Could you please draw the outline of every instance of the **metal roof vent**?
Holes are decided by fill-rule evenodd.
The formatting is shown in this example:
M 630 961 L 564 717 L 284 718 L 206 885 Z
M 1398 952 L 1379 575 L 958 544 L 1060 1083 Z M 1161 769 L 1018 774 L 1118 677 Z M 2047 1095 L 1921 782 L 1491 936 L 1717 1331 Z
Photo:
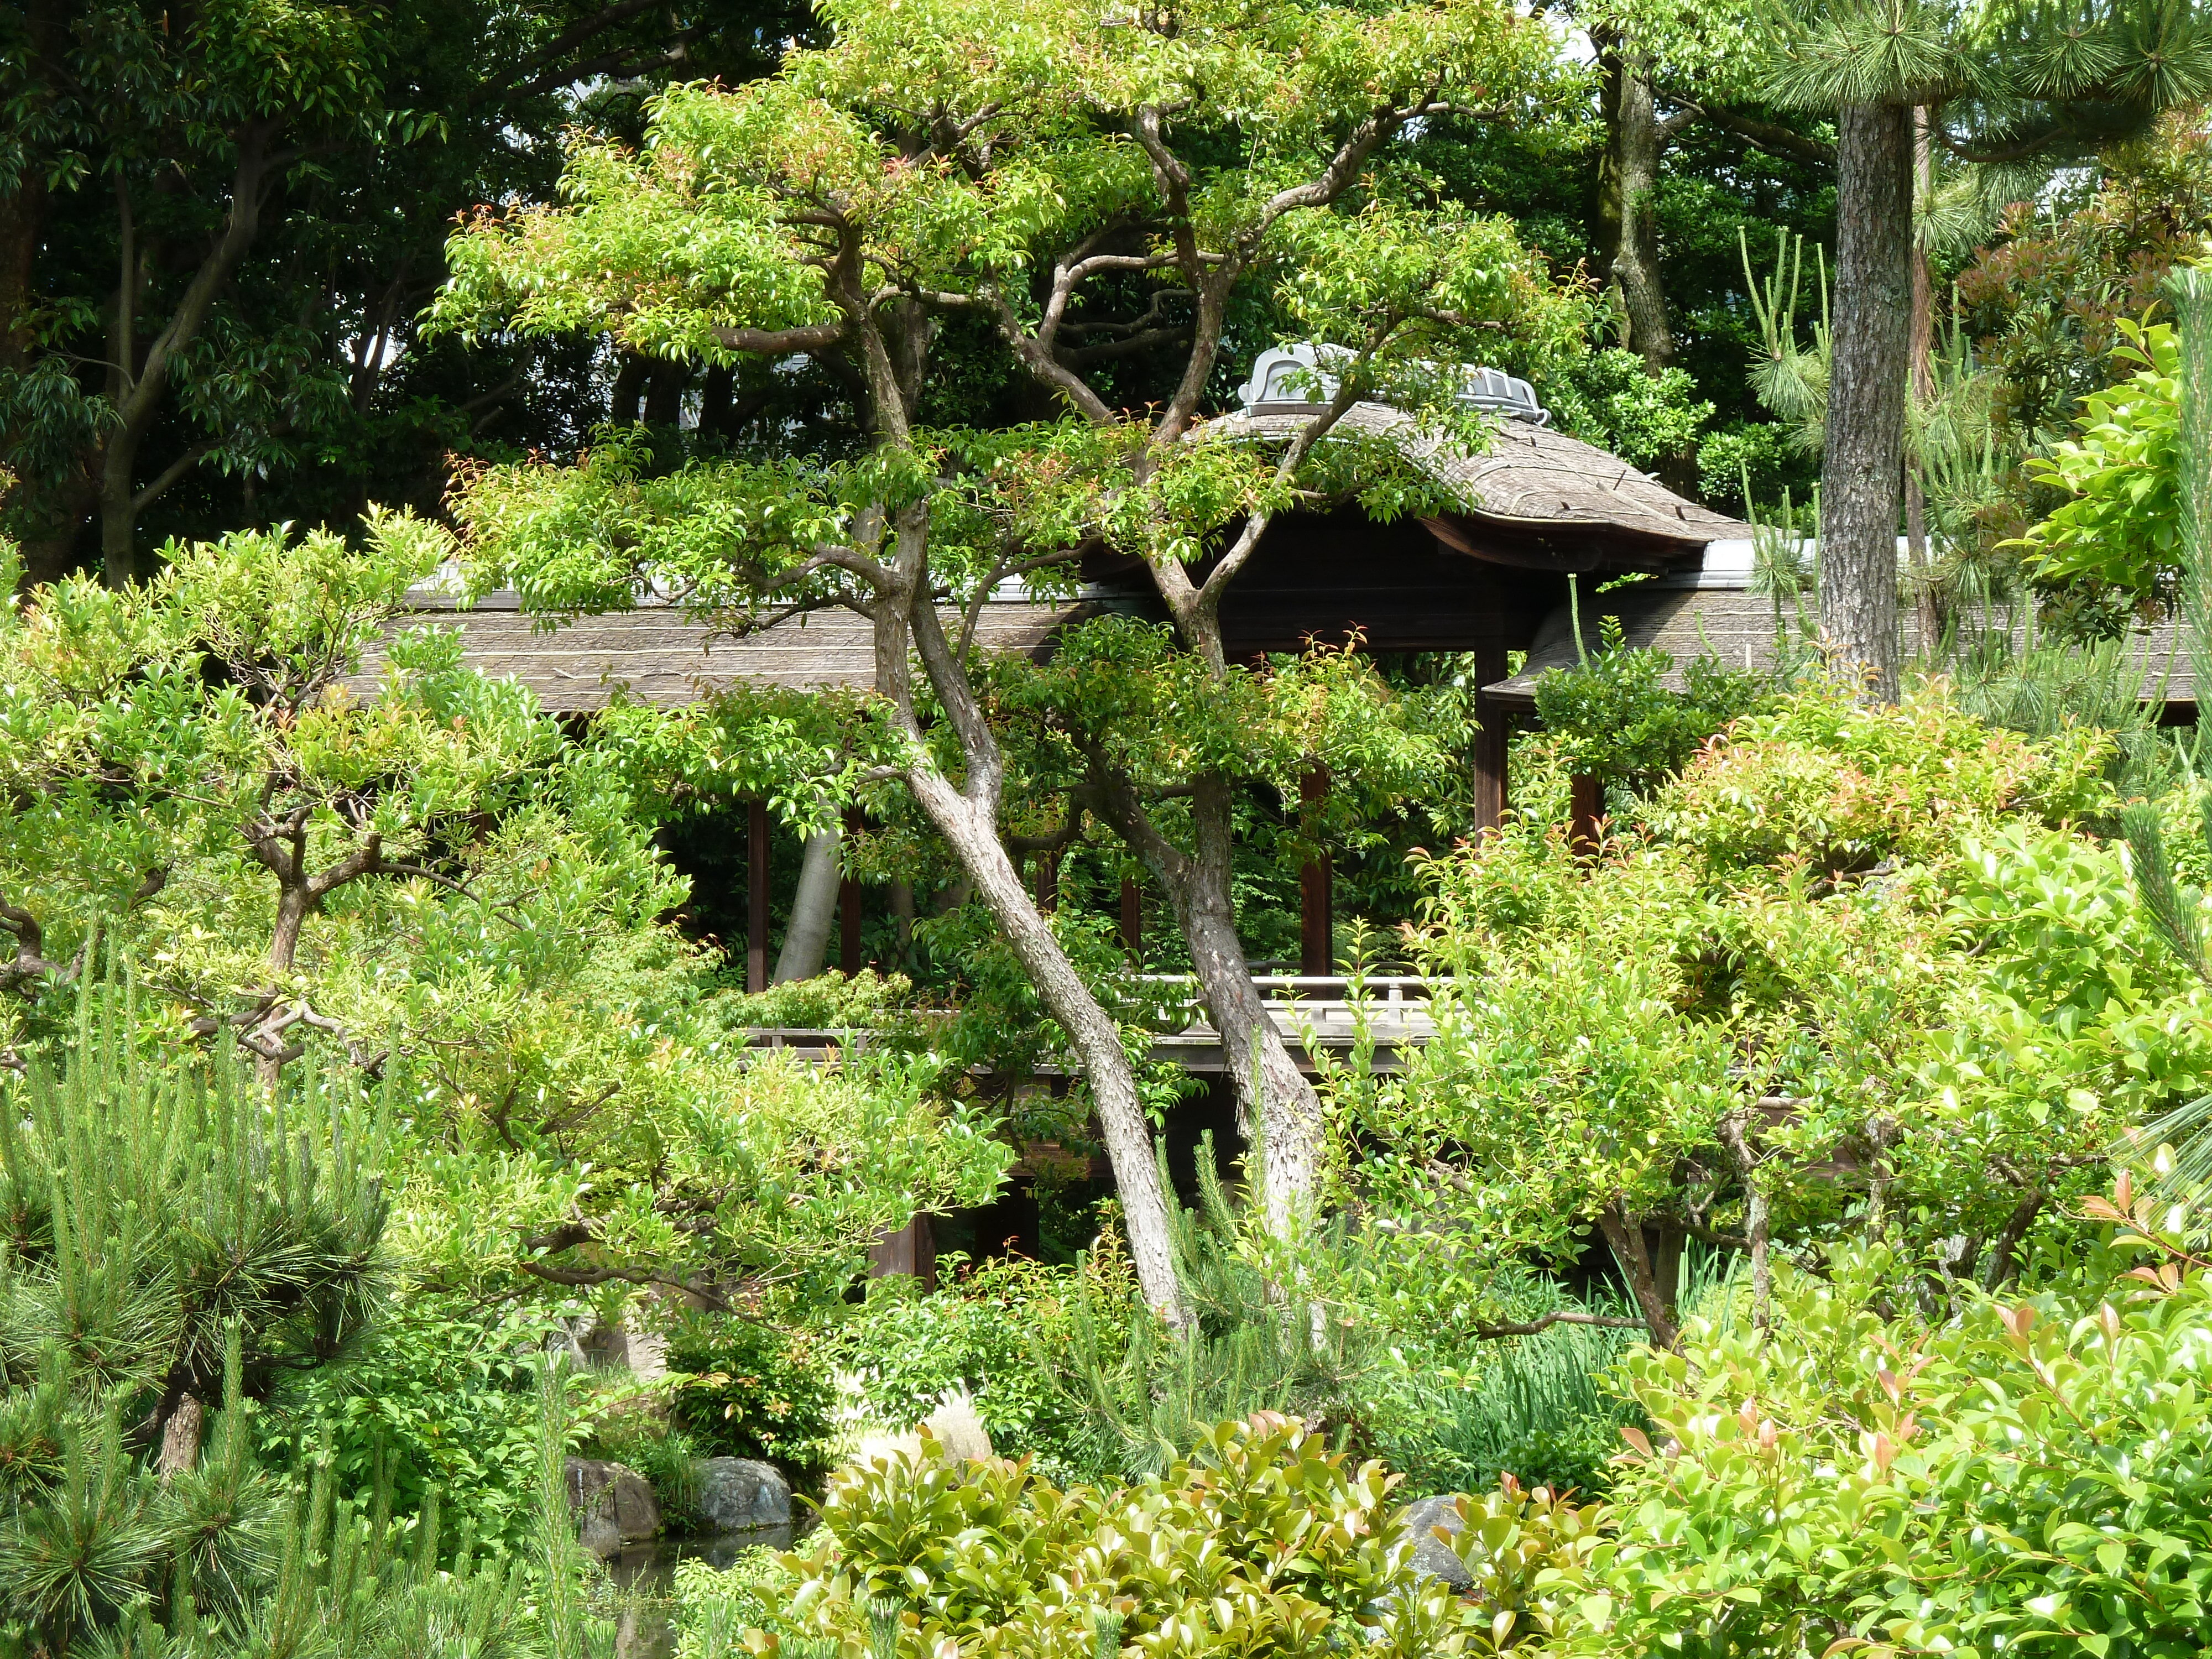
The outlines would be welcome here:
M 1246 412 L 1257 415 L 1310 411 L 1320 409 L 1334 395 L 1340 382 L 1331 366 L 1342 363 L 1349 355 L 1344 349 L 1304 343 L 1266 349 L 1255 357 L 1250 378 L 1238 391 Z M 1459 400 L 1463 405 L 1492 410 L 1508 417 L 1541 427 L 1548 424 L 1549 412 L 1541 407 L 1531 383 L 1492 368 L 1466 364 Z

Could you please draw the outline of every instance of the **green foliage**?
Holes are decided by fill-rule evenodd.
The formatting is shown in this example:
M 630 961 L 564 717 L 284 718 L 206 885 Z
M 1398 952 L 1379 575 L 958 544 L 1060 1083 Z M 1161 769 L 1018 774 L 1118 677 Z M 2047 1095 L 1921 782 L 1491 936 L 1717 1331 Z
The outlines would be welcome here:
M 427 1498 L 405 1528 L 392 1525 L 392 1489 L 380 1459 L 350 1499 L 339 1496 L 328 1458 L 263 1431 L 272 1395 L 343 1365 L 380 1312 L 379 1243 L 385 1208 L 374 1165 L 384 1152 L 345 1071 L 327 1066 L 270 1098 L 227 1046 L 207 1056 L 167 1044 L 158 1024 L 140 1019 L 122 984 L 88 979 L 65 1057 L 35 1056 L 0 1110 L 0 1199 L 7 1220 L 0 1276 L 0 1652 L 47 1659 L 118 1651 L 204 1659 L 258 1651 L 377 1656 L 536 1656 L 525 1576 L 506 1562 L 484 1563 L 467 1530 L 443 1572 L 437 1504 Z
M 1471 1346 L 1455 1354 L 1420 1351 L 1397 1356 L 1405 1372 L 1396 1387 L 1410 1397 L 1378 1413 L 1374 1435 L 1392 1464 L 1419 1491 L 1478 1492 L 1495 1488 L 1504 1478 L 1557 1492 L 1601 1494 L 1610 1487 L 1621 1426 L 1642 1423 L 1641 1413 L 1607 1387 L 1607 1376 L 1638 1340 L 1629 1331 L 1562 1323 L 1535 1334 Z
M 453 217 L 483 200 L 548 199 L 556 189 L 561 134 L 574 125 L 634 131 L 641 88 L 681 75 L 742 80 L 769 67 L 781 40 L 809 27 L 805 8 L 765 3 L 641 14 L 572 0 L 550 0 L 520 12 L 491 0 L 344 4 L 330 0 L 227 0 L 181 10 L 142 0 L 40 1 L 0 12 L 0 177 L 14 245 L 32 251 L 0 304 L 0 427 L 22 485 L 6 501 L 8 527 L 25 536 L 33 577 L 50 580 L 114 549 L 87 520 L 136 542 L 140 576 L 164 539 L 284 522 L 356 529 L 367 501 L 435 502 L 449 477 L 448 459 L 572 447 L 595 422 L 637 419 L 641 398 L 664 428 L 688 374 L 680 369 L 657 385 L 585 343 L 549 349 L 505 338 L 471 351 L 424 337 L 416 314 L 431 295 Z M 738 410 L 729 384 L 697 387 L 701 443 L 715 444 Z M 106 302 L 124 268 L 141 273 L 120 316 Z M 122 487 L 101 500 L 100 478 L 110 465 Z
M 902 1431 L 929 1415 L 950 1392 L 966 1392 L 1000 1456 L 1029 1459 L 1042 1478 L 1065 1485 L 1097 1473 L 1099 1450 L 1085 1415 L 1071 1400 L 1061 1369 L 1071 1360 L 1079 1304 L 1121 1304 L 1131 1292 L 1125 1261 L 1111 1249 L 1093 1251 L 1074 1268 L 1055 1268 L 1014 1258 L 957 1272 L 936 1294 L 921 1295 L 898 1277 L 872 1280 L 866 1305 L 832 1333 L 840 1366 L 856 1374 L 869 1411 L 885 1427 Z
M 1189 1451 L 1216 1422 L 1255 1412 L 1289 1413 L 1310 1425 L 1358 1431 L 1357 1382 L 1375 1364 L 1375 1334 L 1358 1322 L 1334 1316 L 1327 1304 L 1306 1295 L 1307 1262 L 1291 1263 L 1281 1242 L 1268 1239 L 1257 1218 L 1233 1207 L 1217 1176 L 1210 1134 L 1201 1139 L 1198 1158 L 1200 1205 L 1196 1211 L 1171 1206 L 1170 1234 L 1178 1277 L 1196 1316 L 1196 1330 L 1180 1336 L 1169 1332 L 1132 1285 L 1116 1300 L 1110 1280 L 1080 1279 L 1069 1306 L 1072 1330 L 1062 1386 L 1085 1417 L 1097 1465 L 1128 1474 L 1155 1474 Z M 1340 1223 L 1300 1254 L 1330 1255 L 1356 1251 Z
M 65 1058 L 38 1057 L 23 1079 L 8 1084 L 0 1135 L 0 1378 L 22 1399 L 59 1399 L 40 1382 L 57 1367 L 86 1394 L 84 1410 L 145 1411 L 162 1425 L 187 1395 L 204 1406 L 222 1396 L 227 1340 L 240 1345 L 231 1364 L 240 1387 L 261 1398 L 284 1376 L 341 1360 L 374 1315 L 383 1289 L 380 1244 L 386 1217 L 381 1157 L 353 1079 L 337 1067 L 314 1073 L 300 1092 L 265 1100 L 233 1051 L 218 1052 L 204 1068 L 139 1046 L 146 1033 L 122 986 L 87 981 Z
M 870 1644 L 870 1651 L 927 1652 L 946 1639 L 969 1651 L 1088 1656 L 1124 1642 L 1141 1652 L 1322 1654 L 1346 1643 L 1389 1655 L 1481 1653 L 1510 1644 L 1516 1622 L 1550 1615 L 1540 1575 L 1589 1552 L 1594 1516 L 1514 1492 L 1475 1512 L 1464 1539 L 1485 1597 L 1469 1604 L 1413 1582 L 1409 1540 L 1393 1519 L 1389 1477 L 1374 1462 L 1355 1468 L 1291 1420 L 1267 1413 L 1201 1431 L 1189 1458 L 1121 1491 L 1051 1487 L 1027 1468 L 1000 1460 L 953 1466 L 937 1447 L 842 1474 L 824 1498 L 823 1528 L 809 1549 L 787 1559 L 799 1583 L 766 1587 L 781 1628 Z M 877 1607 L 887 1613 L 882 1648 L 872 1646 Z
M 1570 1647 L 1596 1653 L 1659 1644 L 1699 1652 L 1821 1653 L 1838 1643 L 1881 1654 L 1942 1650 L 1986 1654 L 2046 1644 L 2107 1656 L 2193 1651 L 2203 1632 L 2209 1566 L 2203 1468 L 2212 1429 L 2201 1402 L 2207 1314 L 2198 1223 L 2186 1212 L 2132 1196 L 2124 1185 L 2115 1203 L 2091 1203 L 2098 1235 L 2070 1242 L 2028 1294 L 1972 1298 L 1957 1320 L 1926 1324 L 1895 1304 L 1899 1261 L 1881 1251 L 1838 1256 L 1826 1277 L 1785 1273 L 1771 1332 L 1693 1324 L 1680 1354 L 1642 1354 L 1628 1365 L 1631 1387 L 1655 1425 L 1619 1479 L 1620 1540 L 1587 1582 L 1589 1630 Z
M 1648 813 L 1595 860 L 1577 857 L 1554 827 L 1517 823 L 1486 847 L 1433 862 L 1425 945 L 1436 1035 L 1394 1077 L 1352 1066 L 1334 1081 L 1343 1152 L 1341 1201 L 1373 1217 L 1365 1259 L 1336 1295 L 1410 1330 L 1463 1330 L 1540 1319 L 1548 1307 L 1508 1266 L 1575 1261 L 1592 1230 L 1606 1234 L 1655 1340 L 1672 1336 L 1663 1269 L 1635 1244 L 1644 1228 L 1687 1227 L 1747 1249 L 1754 1224 L 1781 1238 L 1909 1223 L 1930 1249 L 1946 1236 L 1968 1252 L 1959 1273 L 2008 1272 L 2007 1214 L 2077 1190 L 2101 1143 L 2131 1115 L 2197 1092 L 2199 1015 L 2168 967 L 2136 968 L 2146 932 L 2117 941 L 2101 920 L 2128 911 L 2119 866 L 2069 826 L 2108 807 L 2099 734 L 2067 729 L 2039 744 L 1967 720 L 1934 693 L 1879 709 L 1816 684 L 1735 723 L 1651 799 Z M 1881 1188 L 1824 1170 L 1839 1144 L 1881 1162 Z M 2052 1000 L 2057 986 L 2081 988 L 2085 1001 Z
M 750 1273 L 840 1281 L 874 1235 L 924 1208 L 988 1197 L 1009 1158 L 978 1109 L 945 1099 L 933 1061 L 887 1054 L 831 1076 L 748 1056 L 714 960 L 661 921 L 684 889 L 654 848 L 639 751 L 684 751 L 685 733 L 648 744 L 634 710 L 605 747 L 569 744 L 521 686 L 462 667 L 457 635 L 426 631 L 384 639 L 408 587 L 452 549 L 443 532 L 398 514 L 375 518 L 365 547 L 279 530 L 174 549 L 159 580 L 121 592 L 76 580 L 2 625 L 0 883 L 16 959 L 0 977 L 18 1039 L 38 1031 L 49 988 L 97 925 L 145 964 L 172 1030 L 228 1028 L 272 1072 L 291 1062 L 307 1031 L 333 1036 L 356 1064 L 384 1071 L 404 1152 L 392 1173 L 396 1237 L 422 1272 L 448 1285 L 509 1295 L 520 1273 L 562 1286 Z M 372 680 L 362 659 L 381 642 L 386 662 Z M 846 988 L 859 1012 L 884 988 Z
M 1772 696 L 1760 676 L 1728 668 L 1711 657 L 1700 655 L 1686 664 L 1679 693 L 1662 683 L 1674 667 L 1671 655 L 1654 648 L 1626 647 L 1619 617 L 1605 614 L 1598 618 L 1599 635 L 1581 663 L 1543 674 L 1535 687 L 1536 712 L 1559 758 L 1568 769 L 1640 789 L 1678 771 L 1700 744 L 1731 721 L 1770 702 Z
M 1832 688 L 1813 688 L 1737 725 L 1664 815 L 1665 834 L 1699 851 L 1716 871 L 1790 860 L 1828 872 L 1865 869 L 1884 860 L 1923 860 L 1939 855 L 1969 817 L 2020 811 L 2054 821 L 2079 820 L 2100 811 L 2106 799 L 2100 772 L 2108 739 L 2094 729 L 2072 727 L 2035 744 L 1962 716 L 1936 690 L 1917 695 L 1894 707 L 1866 708 Z
M 691 1312 L 680 1317 L 669 1334 L 668 1366 L 679 1376 L 672 1402 L 674 1415 L 696 1441 L 703 1455 L 731 1455 L 773 1461 L 804 1478 L 826 1468 L 833 1450 L 837 1401 L 830 1346 L 817 1331 L 787 1329 L 761 1320 Z
M 484 1309 L 464 1297 L 417 1283 L 392 1297 L 342 1366 L 293 1380 L 255 1422 L 263 1459 L 281 1467 L 306 1467 L 321 1458 L 343 1492 L 373 1491 L 381 1471 L 394 1515 L 404 1518 L 437 1509 L 484 1549 L 519 1551 L 534 1523 L 536 1471 L 542 1431 L 539 1383 L 532 1355 L 544 1352 L 561 1328 L 560 1310 L 533 1304 Z
M 2142 325 L 2122 319 L 2117 325 L 2123 337 L 2111 355 L 2118 363 L 2141 365 L 2128 379 L 2088 395 L 2075 422 L 2079 435 L 2030 460 L 2030 470 L 2037 481 L 2068 498 L 2021 538 L 2032 553 L 2036 580 L 2052 586 L 2087 580 L 2148 604 L 2169 592 L 2180 562 L 2181 515 L 2178 460 L 2179 345 L 2171 324 Z
M 1545 385 L 1546 401 L 1559 428 L 1644 469 L 1699 448 L 1699 434 L 1714 413 L 1714 404 L 1698 398 L 1697 386 L 1686 370 L 1672 367 L 1654 376 L 1637 355 L 1618 347 L 1595 351 Z
M 1373 1462 L 1355 1468 L 1291 1420 L 1266 1413 L 1202 1430 L 1189 1458 L 1121 1490 L 1052 1487 L 1027 1467 L 1000 1460 L 955 1466 L 935 1447 L 841 1474 L 825 1501 L 823 1528 L 806 1548 L 772 1562 L 754 1557 L 720 1574 L 696 1567 L 682 1574 L 686 1659 L 726 1659 L 745 1644 L 794 1656 L 836 1641 L 883 1656 L 942 1650 L 1091 1658 L 1114 1652 L 1326 1654 L 1349 1644 L 1391 1656 L 1490 1654 L 1553 1630 L 1565 1606 L 1556 1586 L 1580 1574 L 1599 1550 L 1605 1513 L 1510 1483 L 1478 1500 L 1462 1499 L 1462 1528 L 1449 1539 L 1474 1583 L 1465 1601 L 1415 1579 L 1409 1562 L 1413 1543 L 1389 1496 L 1395 1480 Z

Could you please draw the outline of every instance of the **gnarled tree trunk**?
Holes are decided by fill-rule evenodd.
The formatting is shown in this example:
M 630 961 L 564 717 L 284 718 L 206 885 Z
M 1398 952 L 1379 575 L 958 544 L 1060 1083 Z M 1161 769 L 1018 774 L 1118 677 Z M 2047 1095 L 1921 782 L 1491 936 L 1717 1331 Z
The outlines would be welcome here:
M 1194 856 L 1178 861 L 1148 860 L 1174 903 L 1209 1015 L 1220 1036 L 1237 1103 L 1240 1130 L 1260 1143 L 1260 1188 L 1267 1229 L 1277 1240 L 1294 1241 L 1310 1221 L 1324 1142 L 1319 1097 L 1273 1023 L 1254 982 L 1235 922 L 1232 878 L 1233 832 L 1231 787 L 1217 775 L 1199 778 L 1193 805 Z

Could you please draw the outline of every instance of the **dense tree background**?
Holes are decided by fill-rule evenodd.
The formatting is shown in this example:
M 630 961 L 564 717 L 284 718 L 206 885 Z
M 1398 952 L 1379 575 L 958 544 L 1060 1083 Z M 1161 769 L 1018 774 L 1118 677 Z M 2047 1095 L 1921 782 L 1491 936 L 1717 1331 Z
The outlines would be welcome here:
M 354 523 L 369 501 L 435 507 L 447 483 L 449 456 L 571 447 L 610 416 L 635 415 L 648 389 L 663 415 L 671 393 L 594 347 L 422 342 L 416 319 L 444 274 L 443 245 L 456 216 L 479 204 L 543 197 L 557 176 L 566 128 L 635 129 L 647 96 L 673 77 L 750 78 L 772 65 L 782 42 L 811 25 L 805 6 L 783 0 L 678 0 L 678 3 L 405 0 L 374 9 L 289 0 L 216 0 L 183 5 L 33 0 L 0 13 L 0 453 L 20 479 L 7 514 L 35 578 L 100 562 L 128 567 L 166 538 L 284 521 Z
M 571 452 L 607 422 L 688 430 L 685 448 L 726 447 L 771 422 L 781 440 L 837 443 L 852 431 L 851 387 L 817 370 L 799 377 L 643 362 L 590 341 L 424 340 L 417 318 L 444 272 L 443 245 L 457 217 L 483 205 L 547 198 L 556 186 L 566 130 L 635 132 L 651 93 L 675 80 L 754 77 L 814 25 L 802 0 L 436 4 L 413 0 L 380 8 L 236 0 L 163 8 L 139 0 L 81 6 L 34 0 L 0 17 L 0 459 L 18 477 L 5 512 L 33 580 L 99 565 L 138 574 L 164 541 L 284 521 L 352 526 L 370 501 L 434 510 L 458 459 Z M 1707 494 L 1729 498 L 1745 454 L 1763 479 L 1791 465 L 1748 399 L 1743 370 L 1756 338 L 1735 233 L 1768 248 L 1778 225 L 1820 240 L 1831 213 L 1824 168 L 1699 121 L 1668 150 L 1656 209 L 1661 262 L 1689 384 L 1667 387 L 1654 438 L 1652 395 L 1624 396 L 1621 363 L 1596 357 L 1579 386 L 1547 388 L 1577 428 L 1647 461 L 1709 402 Z M 1562 273 L 1607 274 L 1598 184 L 1606 147 L 1596 122 L 1571 132 L 1443 124 L 1414 149 L 1443 193 L 1517 218 Z M 1019 416 L 1038 399 L 979 335 L 957 418 Z M 1153 392 L 1141 356 L 1121 374 L 1133 403 Z M 1256 349 L 1273 319 L 1240 319 Z

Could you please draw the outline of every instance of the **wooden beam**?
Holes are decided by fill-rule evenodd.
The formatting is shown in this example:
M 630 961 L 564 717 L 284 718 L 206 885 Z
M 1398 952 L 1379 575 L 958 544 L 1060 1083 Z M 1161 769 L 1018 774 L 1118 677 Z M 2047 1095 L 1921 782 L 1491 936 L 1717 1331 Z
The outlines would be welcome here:
M 915 1216 L 906 1226 L 885 1235 L 870 1248 L 868 1274 L 870 1278 L 896 1275 L 911 1276 L 920 1280 L 925 1291 L 935 1288 L 936 1255 L 931 1218 L 927 1213 Z
M 1126 874 L 1121 878 L 1120 902 L 1120 936 L 1123 948 L 1139 965 L 1142 960 L 1142 912 L 1140 888 L 1134 875 Z
M 1477 715 L 1480 728 L 1474 744 L 1473 817 L 1475 830 L 1495 830 L 1500 824 L 1509 798 L 1508 763 L 1510 722 L 1509 713 L 1492 698 L 1478 693 Z M 1502 639 L 1495 638 L 1479 641 L 1474 652 L 1478 687 L 1507 678 L 1508 655 Z
M 767 803 L 757 800 L 748 803 L 747 857 L 748 864 L 747 945 L 746 981 L 749 992 L 757 995 L 769 988 L 769 825 Z
M 861 889 L 859 881 L 848 873 L 840 883 L 840 969 L 848 976 L 858 974 L 866 964 L 861 961 Z M 844 810 L 843 821 L 844 842 L 847 854 L 864 827 L 862 809 L 851 805 Z
M 1330 856 L 1324 848 L 1301 869 L 1301 974 L 1312 976 L 1327 975 L 1334 971 L 1333 939 L 1333 869 Z M 1302 812 L 1310 834 L 1318 821 L 1320 805 L 1327 800 L 1329 781 L 1326 769 L 1314 768 L 1306 773 L 1301 782 Z

